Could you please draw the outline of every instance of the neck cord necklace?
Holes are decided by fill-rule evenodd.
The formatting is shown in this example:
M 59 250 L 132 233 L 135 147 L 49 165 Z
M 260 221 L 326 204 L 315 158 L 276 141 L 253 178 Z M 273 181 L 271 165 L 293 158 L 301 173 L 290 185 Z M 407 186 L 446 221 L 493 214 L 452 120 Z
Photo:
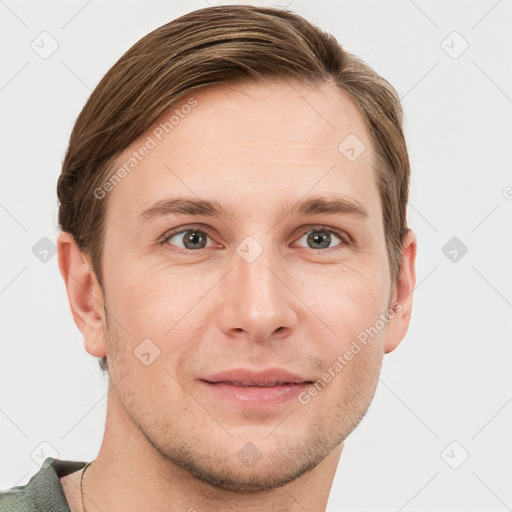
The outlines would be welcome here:
M 85 466 L 82 473 L 81 478 L 80 484 L 81 498 L 83 510 L 83 512 L 86 512 L 86 510 L 84 502 L 84 496 L 83 487 L 84 477 L 85 473 L 92 462 L 90 462 L 85 465 Z

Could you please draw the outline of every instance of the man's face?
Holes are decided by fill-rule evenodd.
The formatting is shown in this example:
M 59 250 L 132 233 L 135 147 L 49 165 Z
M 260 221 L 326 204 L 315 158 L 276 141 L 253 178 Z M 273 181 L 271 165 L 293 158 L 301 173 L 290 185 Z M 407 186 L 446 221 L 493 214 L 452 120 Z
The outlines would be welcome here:
M 387 328 L 381 328 L 340 371 L 332 370 L 357 336 L 388 310 L 392 293 L 379 194 L 371 165 L 373 146 L 361 115 L 348 95 L 329 83 L 317 88 L 279 83 L 268 86 L 247 83 L 206 89 L 192 96 L 198 102 L 192 109 L 184 109 L 168 135 L 158 129 L 160 121 L 117 159 L 117 170 L 151 138 L 156 143 L 109 194 L 103 264 L 106 308 L 108 312 L 107 354 L 110 377 L 115 384 L 114 408 L 108 412 L 127 428 L 138 429 L 162 456 L 184 468 L 203 481 L 239 492 L 282 486 L 320 463 L 352 430 L 365 413 L 373 395 L 386 346 Z M 174 212 L 142 214 L 154 204 L 179 198 L 214 202 L 226 211 L 223 216 Z M 282 370 L 295 374 L 303 384 L 264 386 L 245 386 L 253 376 L 215 377 L 219 373 L 233 370 L 261 371 Z M 367 212 L 347 207 L 335 213 L 299 213 L 291 208 L 312 198 L 340 199 Z M 315 395 L 306 392 L 331 368 L 331 377 Z M 172 112 L 161 119 L 168 121 Z

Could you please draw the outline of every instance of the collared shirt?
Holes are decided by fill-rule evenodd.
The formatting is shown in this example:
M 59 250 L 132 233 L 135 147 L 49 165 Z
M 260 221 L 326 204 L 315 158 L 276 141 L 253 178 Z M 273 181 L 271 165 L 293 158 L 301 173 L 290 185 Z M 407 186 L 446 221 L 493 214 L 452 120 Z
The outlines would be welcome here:
M 70 510 L 59 479 L 83 468 L 87 462 L 60 460 L 48 456 L 43 463 L 40 470 L 34 474 L 26 485 L 13 487 L 7 490 L 0 491 L 0 512 L 70 512 Z

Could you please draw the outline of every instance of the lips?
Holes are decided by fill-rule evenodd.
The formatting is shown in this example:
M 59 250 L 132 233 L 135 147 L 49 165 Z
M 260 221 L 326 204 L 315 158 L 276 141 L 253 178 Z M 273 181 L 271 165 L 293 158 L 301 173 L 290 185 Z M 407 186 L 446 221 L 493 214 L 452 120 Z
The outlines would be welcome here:
M 245 382 L 231 381 L 227 380 L 227 381 L 212 382 L 215 384 L 227 384 L 235 386 L 246 387 L 270 387 L 288 385 L 294 385 L 300 383 L 286 382 L 280 382 L 280 381 L 268 383 L 259 383 Z
M 286 386 L 301 384 L 310 384 L 314 381 L 282 369 L 276 368 L 259 371 L 252 371 L 244 369 L 235 369 L 226 371 L 205 377 L 200 380 L 213 384 L 224 384 L 241 387 L 263 387 Z
M 205 393 L 221 407 L 230 407 L 234 406 L 236 410 L 245 409 L 264 411 L 269 412 L 297 398 L 297 396 L 315 381 L 311 379 L 279 368 L 272 368 L 261 371 L 254 371 L 239 368 L 221 372 L 199 379 Z

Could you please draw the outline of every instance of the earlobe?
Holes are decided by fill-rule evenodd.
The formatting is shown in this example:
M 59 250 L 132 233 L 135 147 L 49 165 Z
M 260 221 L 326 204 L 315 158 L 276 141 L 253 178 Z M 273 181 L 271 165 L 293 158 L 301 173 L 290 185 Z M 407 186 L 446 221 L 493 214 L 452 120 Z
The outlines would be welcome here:
M 416 283 L 415 264 L 416 252 L 417 248 L 416 237 L 413 231 L 409 229 L 403 243 L 401 266 L 393 304 L 395 304 L 394 315 L 387 327 L 385 347 L 385 353 L 389 353 L 395 349 L 405 336 L 409 326 L 411 316 L 413 299 L 413 293 Z
M 106 355 L 105 349 L 104 328 L 102 318 L 103 306 L 103 295 L 98 282 L 86 255 L 80 250 L 72 235 L 66 232 L 60 232 L 57 238 L 58 258 L 59 268 L 65 284 L 71 310 L 75 323 L 84 337 L 85 348 L 92 356 L 101 357 Z

